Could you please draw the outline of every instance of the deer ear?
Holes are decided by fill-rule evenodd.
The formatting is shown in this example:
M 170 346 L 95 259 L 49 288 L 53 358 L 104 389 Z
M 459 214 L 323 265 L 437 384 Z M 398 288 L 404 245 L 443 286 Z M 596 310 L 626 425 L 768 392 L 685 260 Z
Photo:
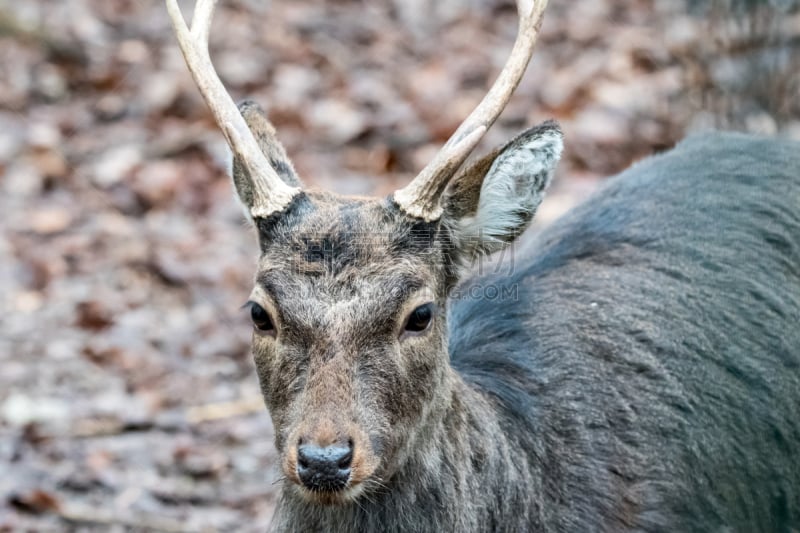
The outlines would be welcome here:
M 250 100 L 245 100 L 237 106 L 263 153 L 267 158 L 272 167 L 283 181 L 291 186 L 302 186 L 291 162 L 287 156 L 284 147 L 277 139 L 275 129 L 267 118 L 262 108 L 256 103 Z M 231 172 L 233 182 L 238 196 L 245 209 L 246 214 L 250 219 L 250 209 L 253 205 L 253 197 L 251 181 L 246 166 L 242 164 L 238 157 L 233 157 Z
M 451 228 L 456 247 L 467 259 L 501 249 L 511 242 L 527 228 L 544 196 L 562 152 L 562 133 L 556 122 L 548 121 L 524 132 L 505 145 L 473 163 L 458 173 L 450 182 L 443 196 L 444 222 Z

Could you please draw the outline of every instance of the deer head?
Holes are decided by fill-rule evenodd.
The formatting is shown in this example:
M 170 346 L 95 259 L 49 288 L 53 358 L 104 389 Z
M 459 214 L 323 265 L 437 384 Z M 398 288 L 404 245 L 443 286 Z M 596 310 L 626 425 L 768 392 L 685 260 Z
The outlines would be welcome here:
M 462 169 L 462 164 L 501 111 L 520 80 L 530 58 L 547 1 L 518 0 L 519 32 L 511 56 L 491 90 L 435 157 L 409 185 L 385 199 L 355 198 L 303 188 L 270 123 L 256 104 L 244 101 L 237 109 L 213 69 L 207 44 L 214 0 L 199 0 L 190 30 L 185 23 L 175 0 L 166 1 L 188 67 L 233 151 L 233 181 L 239 197 L 258 233 L 260 259 L 249 306 L 254 327 L 253 350 L 261 387 L 275 427 L 275 442 L 290 489 L 317 503 L 341 503 L 358 497 L 363 491 L 385 483 L 418 452 L 431 444 L 432 432 L 452 402 L 452 389 L 457 378 L 449 365 L 447 341 L 447 296 L 459 277 L 460 265 L 506 246 L 530 224 L 561 153 L 561 131 L 552 121 L 532 128 Z

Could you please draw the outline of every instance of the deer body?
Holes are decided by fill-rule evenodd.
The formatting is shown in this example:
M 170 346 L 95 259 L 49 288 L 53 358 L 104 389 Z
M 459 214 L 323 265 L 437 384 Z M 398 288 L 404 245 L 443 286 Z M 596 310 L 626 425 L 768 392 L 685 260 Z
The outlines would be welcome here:
M 451 344 L 453 364 L 469 381 L 500 401 L 499 417 L 507 419 L 506 431 L 527 444 L 521 445 L 541 486 L 533 500 L 542 515 L 529 521 L 527 531 L 787 531 L 800 525 L 800 223 L 800 145 L 735 134 L 709 134 L 688 139 L 672 152 L 646 160 L 608 183 L 600 193 L 537 236 L 512 278 L 504 282 L 521 284 L 518 302 L 464 302 L 453 306 Z M 482 325 L 480 314 L 496 318 Z
M 712 134 L 693 138 L 671 152 L 642 163 L 610 182 L 600 193 L 537 236 L 516 259 L 515 273 L 509 277 L 473 279 L 465 283 L 518 285 L 517 299 L 452 300 L 449 316 L 451 365 L 437 417 L 402 470 L 368 497 L 346 506 L 320 507 L 295 494 L 291 487 L 284 491 L 276 521 L 277 531 L 785 531 L 800 526 L 800 175 L 798 145 L 734 134 Z
M 251 101 L 235 106 L 214 72 L 206 47 L 215 0 L 198 0 L 191 29 L 186 26 L 176 0 L 166 0 L 186 62 L 233 151 L 232 183 L 258 236 L 260 258 L 249 305 L 253 328 L 253 353 L 262 391 L 272 419 L 284 482 L 274 524 L 277 531 L 389 532 L 587 532 L 800 531 L 800 145 L 727 133 L 695 137 L 611 180 L 599 194 L 533 239 L 509 276 L 465 277 L 466 266 L 509 245 L 530 225 L 562 152 L 562 133 L 553 121 L 533 127 L 487 155 L 464 165 L 467 156 L 501 111 L 521 77 L 532 52 L 546 0 L 517 0 L 521 28 L 510 58 L 491 90 L 435 157 L 410 184 L 384 199 L 354 198 L 304 188 L 264 114 Z M 467 298 L 472 286 L 492 287 L 515 298 Z

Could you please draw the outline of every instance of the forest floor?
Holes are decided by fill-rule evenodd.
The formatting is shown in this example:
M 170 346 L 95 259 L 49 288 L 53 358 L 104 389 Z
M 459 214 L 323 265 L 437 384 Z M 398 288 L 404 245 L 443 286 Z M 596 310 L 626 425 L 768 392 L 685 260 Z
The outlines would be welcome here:
M 240 307 L 248 297 L 258 250 L 226 177 L 224 142 L 186 71 L 160 0 L 35 0 L 23 2 L 0 1 L 0 507 L 0 531 L 266 531 L 273 513 L 278 480 L 270 419 L 262 402 L 249 350 L 250 322 Z M 344 193 L 386 195 L 412 178 L 478 101 L 503 64 L 516 30 L 514 4 L 508 0 L 278 1 L 238 0 L 219 4 L 211 41 L 212 57 L 234 98 L 252 97 L 265 106 L 305 183 Z M 647 155 L 667 148 L 692 131 L 718 126 L 800 138 L 800 15 L 791 1 L 785 12 L 728 17 L 706 3 L 648 0 L 552 0 L 537 50 L 524 82 L 482 145 L 484 151 L 538 121 L 555 117 L 565 130 L 566 150 L 551 193 L 536 218 L 541 227 L 589 195 L 603 179 Z

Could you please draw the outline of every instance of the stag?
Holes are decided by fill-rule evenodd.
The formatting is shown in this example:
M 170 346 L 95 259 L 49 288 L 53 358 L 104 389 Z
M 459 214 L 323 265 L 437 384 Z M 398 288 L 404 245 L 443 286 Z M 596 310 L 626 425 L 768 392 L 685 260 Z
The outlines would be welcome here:
M 657 532 L 797 531 L 800 519 L 800 145 L 727 132 L 695 136 L 615 177 L 587 202 L 533 237 L 517 257 L 514 273 L 467 275 L 471 261 L 508 246 L 529 226 L 562 152 L 562 133 L 553 121 L 531 128 L 489 154 L 465 165 L 465 160 L 506 104 L 530 60 L 547 1 L 518 0 L 519 33 L 509 59 L 489 93 L 412 183 L 386 198 L 352 198 L 304 188 L 270 124 L 256 103 L 234 104 L 212 67 L 207 45 L 215 0 L 199 0 L 189 29 L 175 0 L 165 0 L 188 67 L 234 154 L 231 179 L 257 233 L 261 256 L 249 305 L 253 326 L 253 353 L 264 398 L 272 419 L 284 479 L 274 525 L 277 531 L 312 532 L 644 531 Z M 478 285 L 516 288 L 511 299 L 452 297 Z

